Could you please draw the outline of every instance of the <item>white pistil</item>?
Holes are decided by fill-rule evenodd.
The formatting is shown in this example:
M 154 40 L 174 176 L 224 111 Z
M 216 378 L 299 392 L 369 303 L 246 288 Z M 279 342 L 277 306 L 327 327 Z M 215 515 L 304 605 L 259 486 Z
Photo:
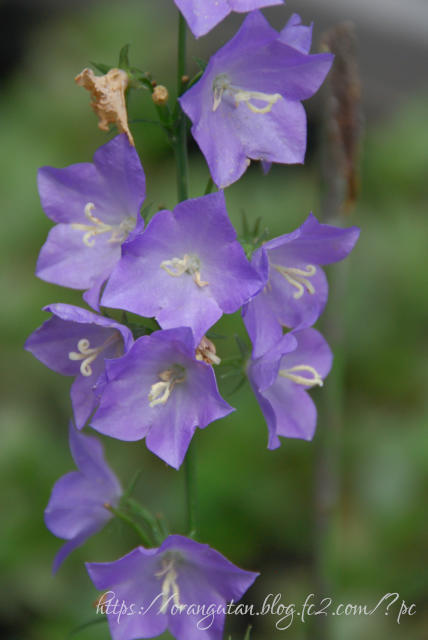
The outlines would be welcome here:
M 68 356 L 71 361 L 82 361 L 80 367 L 80 371 L 83 376 L 88 377 L 92 375 L 92 370 L 91 365 L 101 352 L 105 350 L 108 346 L 117 341 L 120 337 L 120 333 L 116 331 L 102 344 L 98 347 L 91 348 L 89 340 L 86 338 L 79 340 L 77 344 L 77 352 L 69 352 Z
M 224 93 L 229 94 L 234 101 L 236 108 L 242 101 L 252 113 L 265 114 L 271 111 L 272 107 L 282 98 L 281 94 L 277 93 L 272 94 L 256 91 L 247 90 L 231 85 L 226 74 L 221 74 L 214 79 L 213 88 L 213 104 L 212 111 L 215 112 L 220 105 L 223 98 Z M 258 107 L 251 102 L 255 100 L 266 104 L 262 107 Z
M 323 386 L 323 381 L 321 377 L 315 368 L 309 365 L 302 364 L 294 366 L 288 369 L 281 369 L 278 374 L 282 377 L 289 379 L 297 384 L 310 387 L 315 386 Z M 307 377 L 299 374 L 298 372 L 308 372 L 312 377 Z
M 174 365 L 171 369 L 167 369 L 159 374 L 160 381 L 151 385 L 150 391 L 148 397 L 149 401 L 149 405 L 152 409 L 155 406 L 166 403 L 176 385 L 185 381 L 185 370 L 181 367 Z
M 160 608 L 160 612 L 165 613 L 170 598 L 172 597 L 175 606 L 180 608 L 180 593 L 177 581 L 178 575 L 174 567 L 174 558 L 169 559 L 165 558 L 163 560 L 163 566 L 161 570 L 155 574 L 156 577 L 161 578 L 163 577 L 162 588 L 162 604 Z
M 70 224 L 73 229 L 85 232 L 82 239 L 83 243 L 89 247 L 93 247 L 95 243 L 94 238 L 100 234 L 111 233 L 108 243 L 123 243 L 135 226 L 136 220 L 131 216 L 126 217 L 119 225 L 110 225 L 103 222 L 92 213 L 95 208 L 95 204 L 90 202 L 85 205 L 84 211 L 85 217 L 93 224 L 89 225 L 77 223 Z
M 302 298 L 306 287 L 307 292 L 311 295 L 315 293 L 315 288 L 308 278 L 313 277 L 316 273 L 316 267 L 313 265 L 307 265 L 305 269 L 290 267 L 284 267 L 280 265 L 272 265 L 291 285 L 298 290 L 292 295 L 296 299 Z
M 170 260 L 164 260 L 160 265 L 171 277 L 179 277 L 186 273 L 192 275 L 194 281 L 197 286 L 201 288 L 208 285 L 209 282 L 201 280 L 200 271 L 200 260 L 195 256 L 186 254 L 181 258 L 174 258 Z

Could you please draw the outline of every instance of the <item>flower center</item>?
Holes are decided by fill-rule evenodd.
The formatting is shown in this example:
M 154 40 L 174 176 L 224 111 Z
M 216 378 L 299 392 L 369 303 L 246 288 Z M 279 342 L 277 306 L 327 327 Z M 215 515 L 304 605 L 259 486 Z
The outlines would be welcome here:
M 82 361 L 80 367 L 80 372 L 83 376 L 88 377 L 92 375 L 92 369 L 91 365 L 98 356 L 101 353 L 109 346 L 118 341 L 121 337 L 120 332 L 116 331 L 108 337 L 103 344 L 97 347 L 90 347 L 90 341 L 86 338 L 80 339 L 77 344 L 77 352 L 73 351 L 68 354 L 69 359 L 73 361 Z
M 316 267 L 313 265 L 307 265 L 305 269 L 290 267 L 284 267 L 280 265 L 272 265 L 296 290 L 292 296 L 296 299 L 300 299 L 303 295 L 306 289 L 309 294 L 315 294 L 315 288 L 308 278 L 313 277 L 316 273 Z
M 213 104 L 212 111 L 215 112 L 221 104 L 223 97 L 227 96 L 231 96 L 236 108 L 240 103 L 244 103 L 252 113 L 264 114 L 270 112 L 274 104 L 283 97 L 278 93 L 270 94 L 257 91 L 249 91 L 235 86 L 231 84 L 226 74 L 220 74 L 215 79 L 213 85 Z M 266 104 L 264 106 L 256 106 L 251 102 L 255 100 Z
M 171 368 L 164 371 L 159 374 L 160 381 L 151 385 L 150 391 L 148 397 L 149 401 L 149 405 L 151 408 L 160 404 L 165 405 L 175 386 L 185 381 L 186 376 L 185 373 L 185 369 L 179 365 L 173 365 Z
M 174 557 L 164 557 L 162 560 L 162 569 L 154 574 L 159 578 L 163 578 L 162 585 L 162 604 L 160 608 L 160 612 L 165 613 L 169 601 L 172 597 L 175 607 L 180 607 L 180 593 L 177 581 L 178 574 L 175 569 Z
M 91 224 L 86 224 L 74 223 L 70 225 L 73 229 L 85 232 L 82 239 L 83 243 L 89 247 L 93 247 L 95 243 L 94 238 L 100 234 L 111 233 L 108 243 L 118 243 L 122 244 L 127 238 L 130 232 L 135 228 L 136 220 L 131 216 L 126 217 L 119 225 L 110 225 L 103 222 L 92 213 L 95 208 L 94 203 L 89 202 L 85 205 L 84 212 L 86 217 Z
M 282 377 L 289 379 L 297 384 L 310 387 L 317 386 L 323 386 L 323 381 L 321 377 L 315 368 L 309 365 L 302 364 L 294 366 L 288 369 L 281 369 L 278 374 Z M 310 375 L 300 375 L 300 372 L 306 372 Z
M 174 258 L 170 260 L 164 260 L 160 266 L 171 276 L 178 277 L 186 273 L 192 275 L 193 279 L 197 286 L 202 287 L 206 286 L 210 283 L 201 280 L 200 271 L 200 261 L 195 255 L 186 254 L 181 258 Z

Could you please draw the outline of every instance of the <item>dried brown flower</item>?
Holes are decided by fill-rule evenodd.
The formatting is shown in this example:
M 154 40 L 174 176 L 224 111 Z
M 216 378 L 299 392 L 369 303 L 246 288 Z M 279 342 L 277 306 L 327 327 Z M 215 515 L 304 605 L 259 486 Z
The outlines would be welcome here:
M 91 105 L 99 120 L 99 128 L 105 131 L 109 131 L 109 124 L 113 123 L 117 125 L 119 131 L 126 134 L 131 145 L 135 146 L 133 138 L 128 125 L 125 95 L 129 80 L 128 75 L 124 70 L 116 68 L 112 68 L 105 74 L 101 76 L 96 76 L 90 68 L 86 68 L 75 78 L 75 82 L 86 89 L 91 93 L 92 100 Z
M 196 359 L 207 363 L 211 365 L 216 364 L 216 365 L 220 364 L 221 360 L 216 354 L 216 348 L 213 342 L 205 336 L 203 336 L 199 345 L 196 350 Z

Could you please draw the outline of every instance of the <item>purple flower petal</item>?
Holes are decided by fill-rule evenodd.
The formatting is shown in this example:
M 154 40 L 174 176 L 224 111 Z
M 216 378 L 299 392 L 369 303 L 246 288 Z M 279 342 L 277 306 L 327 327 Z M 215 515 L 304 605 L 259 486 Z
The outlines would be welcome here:
M 147 447 L 166 462 L 176 468 L 180 466 L 196 427 L 203 428 L 213 421 L 224 416 L 234 410 L 220 397 L 212 367 L 195 359 L 195 346 L 191 330 L 185 327 L 161 331 L 139 338 L 125 356 L 107 363 L 107 382 L 103 384 L 100 406 L 91 421 L 91 426 L 100 432 L 122 440 L 133 441 L 146 437 Z
M 60 565 L 73 549 L 81 545 L 89 537 L 100 530 L 112 517 L 111 512 L 104 506 L 108 503 L 113 506 L 117 505 L 122 492 L 120 484 L 106 462 L 101 444 L 94 438 L 79 433 L 70 422 L 69 436 L 70 448 L 75 462 L 79 470 L 67 474 L 58 480 L 53 488 L 49 503 L 45 511 L 45 522 L 48 529 L 55 535 L 68 541 L 57 554 L 54 563 L 54 572 L 58 569 Z
M 312 263 L 318 265 L 324 265 L 343 260 L 352 251 L 359 237 L 360 229 L 355 227 L 342 228 L 325 224 L 320 224 L 311 212 L 300 228 L 289 234 L 285 234 L 265 243 L 264 247 L 268 252 L 270 261 L 292 262 L 291 261 Z
M 316 385 L 322 385 L 324 379 L 331 369 L 332 357 L 330 348 L 319 332 L 313 329 L 305 329 L 287 334 L 261 358 L 251 361 L 248 370 L 249 379 L 266 420 L 269 432 L 268 449 L 274 449 L 281 445 L 278 436 L 311 440 L 316 426 L 316 408 L 306 390 Z
M 228 218 L 223 193 L 220 192 L 180 203 L 173 212 L 161 211 L 152 219 L 145 232 L 124 247 L 124 255 L 110 278 L 102 298 L 103 305 L 125 309 L 147 317 L 155 316 L 162 328 L 173 328 L 179 326 L 190 326 L 195 334 L 195 341 L 199 342 L 208 329 L 219 319 L 223 312 L 231 313 L 237 310 L 261 288 L 261 280 L 246 258 L 242 248 L 236 239 L 236 233 Z
M 236 36 L 212 57 L 201 79 L 180 98 L 180 104 L 193 123 L 192 133 L 205 156 L 215 183 L 222 188 L 237 180 L 245 171 L 251 158 L 267 162 L 296 163 L 303 162 L 306 146 L 306 116 L 300 101 L 310 97 L 318 90 L 331 66 L 333 58 L 330 54 L 309 55 L 300 47 L 295 47 L 294 39 L 288 34 L 279 35 L 269 24 L 260 12 L 256 11 L 247 16 Z M 289 24 L 289 29 L 297 29 L 296 25 Z M 283 44 L 288 37 L 291 44 Z
M 82 428 L 98 403 L 93 391 L 98 379 L 104 371 L 106 358 L 116 358 L 129 349 L 133 341 L 132 333 L 128 328 L 112 320 L 72 305 L 62 304 L 54 304 L 44 308 L 54 315 L 34 332 L 26 341 L 25 348 L 44 364 L 62 375 L 77 376 L 70 390 L 76 426 Z
M 345 229 L 319 223 L 311 213 L 301 227 L 291 233 L 280 236 L 267 242 L 253 254 L 252 263 L 265 282 L 264 289 L 247 304 L 243 314 L 244 322 L 253 344 L 253 357 L 257 358 L 273 347 L 282 332 L 282 327 L 301 329 L 313 325 L 322 313 L 328 297 L 328 285 L 326 277 L 319 265 L 343 260 L 354 247 L 359 235 L 359 230 L 356 226 Z
M 67 287 L 91 290 L 86 299 L 94 308 L 98 309 L 97 293 L 121 256 L 121 246 L 142 224 L 139 214 L 145 195 L 145 177 L 136 150 L 130 144 L 123 133 L 101 147 L 95 154 L 93 164 L 83 163 L 60 169 L 45 167 L 39 170 L 38 183 L 42 205 L 48 217 L 59 224 L 50 231 L 48 238 L 40 253 L 36 273 L 41 279 Z
M 223 612 L 215 613 L 211 626 L 204 626 L 203 613 L 192 615 L 190 607 L 206 608 L 210 605 L 225 606 L 230 599 L 239 600 L 254 581 L 258 574 L 240 569 L 231 563 L 222 555 L 209 547 L 179 535 L 172 535 L 167 538 L 158 549 L 146 549 L 139 547 L 115 562 L 107 563 L 86 563 L 87 570 L 96 587 L 109 590 L 103 598 L 103 603 L 108 603 L 109 597 L 117 598 L 127 606 L 134 605 L 132 613 L 119 619 L 112 609 L 106 611 L 113 640 L 132 640 L 143 637 L 154 637 L 168 628 L 177 640 L 221 640 L 225 616 Z
M 207 33 L 233 11 L 243 13 L 264 7 L 282 4 L 284 0 L 217 0 L 213 3 L 212 0 L 175 0 L 175 3 L 182 13 L 195 37 L 199 37 Z
M 309 53 L 312 41 L 312 31 L 313 23 L 309 26 L 302 25 L 300 16 L 294 12 L 283 29 L 280 33 L 278 40 L 283 43 L 293 47 L 304 53 Z

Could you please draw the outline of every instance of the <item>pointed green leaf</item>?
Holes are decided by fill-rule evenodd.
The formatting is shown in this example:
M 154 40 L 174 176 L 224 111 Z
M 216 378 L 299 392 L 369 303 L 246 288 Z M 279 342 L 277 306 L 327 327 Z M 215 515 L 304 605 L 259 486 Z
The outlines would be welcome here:
M 106 74 L 112 67 L 108 65 L 101 63 L 90 62 L 90 65 L 96 70 L 102 73 L 102 74 Z
M 119 55 L 119 60 L 118 67 L 123 70 L 127 71 L 130 69 L 129 60 L 129 50 L 130 46 L 131 45 L 127 44 L 121 48 Z

